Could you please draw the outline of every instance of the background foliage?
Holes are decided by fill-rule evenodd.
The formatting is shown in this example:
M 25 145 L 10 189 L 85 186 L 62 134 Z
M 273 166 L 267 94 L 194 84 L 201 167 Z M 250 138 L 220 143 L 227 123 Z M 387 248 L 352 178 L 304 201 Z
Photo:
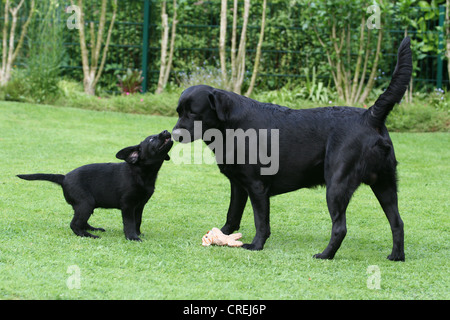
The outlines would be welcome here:
M 67 28 L 66 21 L 71 15 L 65 11 L 70 1 L 43 0 L 37 2 L 37 10 L 24 46 L 16 65 L 11 83 L 0 90 L 0 99 L 59 104 L 100 109 L 172 114 L 179 95 L 186 86 L 203 83 L 221 87 L 218 49 L 220 14 L 220 0 L 177 0 L 177 35 L 170 82 L 163 97 L 153 95 L 127 100 L 113 96 L 121 94 L 118 79 L 126 78 L 127 70 L 142 70 L 144 6 L 144 0 L 119 1 L 119 7 L 104 72 L 97 87 L 97 96 L 110 97 L 108 106 L 99 103 L 100 99 L 88 97 L 77 91 L 82 80 L 81 58 L 78 31 Z M 358 41 L 361 16 L 370 17 L 365 8 L 372 2 L 364 0 L 349 1 L 270 0 L 267 9 L 267 20 L 259 73 L 253 97 L 263 100 L 296 108 L 310 107 L 320 105 L 346 105 L 345 101 L 340 99 L 331 75 L 332 68 L 314 30 L 318 30 L 330 49 L 331 54 L 335 56 L 329 34 L 330 13 L 334 10 L 340 24 L 350 26 L 349 49 L 342 64 L 353 73 L 358 55 Z M 371 103 L 386 88 L 395 65 L 397 46 L 406 33 L 411 36 L 415 67 L 413 76 L 414 104 L 413 110 L 422 108 L 430 122 L 425 126 L 431 130 L 449 130 L 448 73 L 443 69 L 443 91 L 437 99 L 436 86 L 438 57 L 444 58 L 444 53 L 439 51 L 439 13 L 438 7 L 444 0 L 419 1 L 415 0 L 399 0 L 394 2 L 383 1 L 381 16 L 383 38 L 380 55 L 374 78 L 374 86 L 365 102 L 350 105 L 362 107 Z M 154 92 L 158 81 L 161 33 L 160 0 L 152 0 L 150 14 L 148 66 L 148 92 Z M 252 0 L 247 38 L 247 60 L 253 62 L 260 29 L 261 7 Z M 93 9 L 86 12 L 86 23 L 95 22 L 100 8 L 100 0 L 85 0 L 85 6 Z M 372 56 L 368 61 L 367 69 L 372 67 L 378 30 L 365 30 L 366 34 L 374 33 L 366 45 Z M 251 78 L 252 63 L 248 63 L 243 91 Z M 167 1 L 167 9 L 171 25 L 172 1 Z M 3 6 L 0 6 L 0 25 L 3 20 Z M 23 10 L 21 23 L 25 19 L 27 10 Z M 232 6 L 230 1 L 229 22 L 232 16 Z M 413 125 L 406 130 L 417 130 Z M 431 119 L 440 119 L 438 125 Z M 239 11 L 238 18 L 243 19 Z M 142 102 L 150 105 L 141 106 Z

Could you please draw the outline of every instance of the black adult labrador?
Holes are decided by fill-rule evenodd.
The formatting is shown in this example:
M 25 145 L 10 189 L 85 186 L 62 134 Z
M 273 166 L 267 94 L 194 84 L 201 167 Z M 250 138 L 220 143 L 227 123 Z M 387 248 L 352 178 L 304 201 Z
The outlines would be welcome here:
M 44 180 L 53 182 L 62 186 L 65 199 L 74 208 L 74 216 L 71 222 L 70 227 L 77 236 L 99 238 L 85 230 L 93 230 L 106 231 L 103 229 L 90 226 L 88 220 L 95 208 L 121 208 L 125 235 L 127 239 L 140 241 L 139 235 L 143 209 L 153 193 L 158 172 L 164 161 L 170 159 L 168 153 L 173 144 L 169 131 L 164 131 L 159 134 L 148 137 L 138 145 L 125 148 L 116 153 L 117 158 L 126 161 L 121 163 L 102 163 L 86 165 L 78 168 L 65 175 L 57 174 L 40 174 L 18 175 L 18 177 L 27 180 Z
M 389 221 L 393 236 L 393 250 L 387 259 L 404 261 L 404 238 L 403 223 L 398 212 L 396 174 L 396 160 L 392 143 L 384 123 L 393 106 L 401 100 L 410 80 L 412 69 L 412 60 L 409 37 L 402 41 L 398 51 L 398 61 L 389 87 L 368 110 L 348 107 L 331 107 L 302 110 L 294 110 L 281 106 L 259 102 L 237 94 L 202 85 L 187 88 L 181 95 L 177 109 L 179 119 L 172 132 L 173 138 L 181 142 L 188 142 L 201 138 L 214 150 L 219 169 L 231 182 L 231 198 L 226 222 L 221 230 L 227 235 L 239 229 L 244 208 L 249 196 L 253 207 L 256 235 L 251 243 L 243 247 L 251 250 L 261 250 L 270 234 L 269 213 L 269 198 L 274 195 L 325 184 L 327 204 L 332 221 L 331 239 L 325 250 L 313 257 L 332 260 L 346 235 L 346 208 L 354 192 L 362 182 L 370 185 Z M 227 137 L 240 138 L 235 133 L 239 132 L 254 132 L 245 136 L 245 161 L 239 162 L 239 144 L 227 142 Z M 262 169 L 269 169 L 266 154 L 259 151 L 255 162 L 255 146 L 272 151 L 272 160 L 278 160 L 274 174 L 262 174 Z M 222 138 L 210 131 L 212 129 L 222 134 Z M 260 133 L 255 139 L 256 129 Z

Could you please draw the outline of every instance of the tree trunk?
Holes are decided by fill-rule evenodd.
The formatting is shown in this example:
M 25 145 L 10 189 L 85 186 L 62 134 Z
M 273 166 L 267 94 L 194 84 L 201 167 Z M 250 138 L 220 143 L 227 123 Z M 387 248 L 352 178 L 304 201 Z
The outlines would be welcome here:
M 11 77 L 12 67 L 14 63 L 23 44 L 24 39 L 29 25 L 34 12 L 35 1 L 31 0 L 30 10 L 28 17 L 26 21 L 21 28 L 20 37 L 16 47 L 14 49 L 15 37 L 15 31 L 18 17 L 18 13 L 22 6 L 25 0 L 20 1 L 17 7 L 13 8 L 9 6 L 11 1 L 6 0 L 5 5 L 4 24 L 3 28 L 2 57 L 2 63 L 0 73 L 0 85 L 3 86 L 7 84 Z M 9 34 L 9 44 L 8 46 L 7 38 L 9 22 L 9 13 L 11 13 L 12 19 L 11 28 Z
M 167 57 L 167 52 L 169 40 L 169 31 L 168 16 L 166 12 L 166 1 L 162 1 L 161 13 L 162 29 L 161 44 L 160 73 L 158 81 L 158 85 L 155 93 L 159 94 L 162 93 L 168 81 L 170 73 L 173 58 L 175 42 L 176 33 L 177 15 L 176 5 L 176 0 L 173 0 L 173 10 L 174 10 L 172 22 L 171 38 L 169 51 L 169 55 Z
M 106 21 L 106 14 L 107 0 L 102 0 L 101 15 L 97 34 L 96 36 L 93 23 L 90 24 L 91 44 L 91 64 L 89 64 L 89 52 L 86 43 L 85 26 L 84 19 L 83 0 L 78 0 L 78 6 L 80 10 L 79 34 L 83 73 L 83 82 L 85 93 L 92 95 L 95 95 L 95 89 L 103 71 L 109 46 L 112 31 L 116 17 L 117 7 L 117 0 L 114 0 L 113 8 L 114 9 L 102 54 L 102 59 L 99 67 L 98 65 L 103 39 L 103 37 Z M 71 0 L 71 1 L 73 5 L 73 0 Z
M 221 69 L 222 81 L 222 82 L 225 87 L 228 81 L 227 77 L 226 60 L 226 42 L 227 20 L 227 0 L 222 0 L 221 5 L 220 25 L 219 46 L 219 53 Z
M 237 49 L 237 26 L 238 0 L 234 0 L 233 5 L 233 17 L 231 43 L 231 76 L 228 76 L 226 65 L 226 43 L 227 21 L 227 0 L 221 0 L 221 7 L 220 33 L 219 38 L 219 52 L 223 87 L 236 93 L 241 94 L 243 82 L 244 82 L 246 69 L 246 36 L 250 11 L 250 0 L 244 0 L 243 20 L 238 49 Z M 257 76 L 261 53 L 261 49 L 264 35 L 266 8 L 267 0 L 264 0 L 260 35 L 257 47 L 256 58 L 249 90 L 247 91 L 247 95 L 251 94 Z
M 233 81 L 233 91 L 241 95 L 242 86 L 245 74 L 245 67 L 246 45 L 246 35 L 248 23 L 249 14 L 250 6 L 250 0 L 244 0 L 244 5 L 243 24 L 241 32 L 241 36 L 240 40 L 239 47 L 236 59 L 235 74 L 236 78 Z
M 166 1 L 162 1 L 161 14 L 162 30 L 161 43 L 161 47 L 160 68 L 160 72 L 157 89 L 156 92 L 157 94 L 162 93 L 164 86 L 163 80 L 164 78 L 165 70 L 167 63 L 166 64 L 167 49 L 169 33 L 168 20 L 168 16 L 166 12 Z
M 446 53 L 448 68 L 449 78 L 450 80 L 450 12 L 450 0 L 446 0 L 446 12 L 445 16 L 446 36 Z
M 379 31 L 378 38 L 377 47 L 375 55 L 375 60 L 373 64 L 372 70 L 365 88 L 359 100 L 360 103 L 364 103 L 372 89 L 374 84 L 374 80 L 378 66 L 378 63 L 380 55 L 382 39 L 382 29 L 378 30 L 378 33 Z
M 95 95 L 95 75 L 93 71 L 89 71 L 87 75 L 84 76 L 83 82 L 85 93 L 89 94 L 90 95 Z
M 173 0 L 173 11 L 174 9 L 172 21 L 171 40 L 170 44 L 169 55 L 166 70 L 164 77 L 164 86 L 167 84 L 169 77 L 173 59 L 175 43 L 176 34 L 177 16 L 177 5 L 176 0 Z
M 352 103 L 358 99 L 359 97 L 355 94 L 357 94 L 357 90 L 359 75 L 361 67 L 362 62 L 363 50 L 364 38 L 364 34 L 366 22 L 364 15 L 361 20 L 360 34 L 359 45 L 358 56 L 356 64 L 356 68 L 354 74 L 353 80 L 352 82 L 351 95 L 350 100 L 351 98 Z
M 264 35 L 266 16 L 266 12 L 267 0 L 264 0 L 263 3 L 262 13 L 261 28 L 259 39 L 257 46 L 253 72 L 249 87 L 247 91 L 246 96 L 250 96 L 254 88 L 255 83 L 258 72 L 260 60 L 261 58 L 261 52 Z

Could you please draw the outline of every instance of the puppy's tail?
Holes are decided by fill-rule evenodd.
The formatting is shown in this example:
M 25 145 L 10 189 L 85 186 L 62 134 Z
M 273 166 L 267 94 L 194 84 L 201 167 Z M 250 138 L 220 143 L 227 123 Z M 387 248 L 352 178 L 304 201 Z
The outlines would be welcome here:
M 412 70 L 412 55 L 410 47 L 410 37 L 405 37 L 401 43 L 398 52 L 397 63 L 390 84 L 383 94 L 379 96 L 374 105 L 369 108 L 366 113 L 366 118 L 369 125 L 375 128 L 380 128 L 384 123 L 389 113 L 393 108 L 395 104 L 400 102 L 406 90 L 411 78 Z
M 65 175 L 57 174 L 42 174 L 38 173 L 40 174 L 35 174 L 17 175 L 17 177 L 18 177 L 25 180 L 42 180 L 49 181 L 55 183 L 59 185 L 62 185 Z

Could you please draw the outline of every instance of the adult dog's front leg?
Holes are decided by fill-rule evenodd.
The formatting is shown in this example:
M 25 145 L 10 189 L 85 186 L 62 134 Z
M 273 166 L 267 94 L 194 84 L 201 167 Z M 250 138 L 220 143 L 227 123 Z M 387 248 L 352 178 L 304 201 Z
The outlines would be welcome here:
M 231 186 L 231 192 L 230 203 L 227 215 L 227 219 L 225 225 L 221 229 L 222 232 L 227 235 L 232 233 L 240 228 L 240 224 L 244 209 L 248 198 L 248 194 L 246 190 L 236 183 L 231 181 L 230 180 Z
M 266 241 L 270 235 L 270 203 L 269 196 L 267 190 L 263 191 L 257 189 L 261 188 L 257 188 L 256 190 L 249 191 L 249 194 L 253 209 L 254 213 L 254 218 L 256 230 L 256 234 L 251 244 L 244 244 L 243 248 L 251 250 L 262 250 Z

